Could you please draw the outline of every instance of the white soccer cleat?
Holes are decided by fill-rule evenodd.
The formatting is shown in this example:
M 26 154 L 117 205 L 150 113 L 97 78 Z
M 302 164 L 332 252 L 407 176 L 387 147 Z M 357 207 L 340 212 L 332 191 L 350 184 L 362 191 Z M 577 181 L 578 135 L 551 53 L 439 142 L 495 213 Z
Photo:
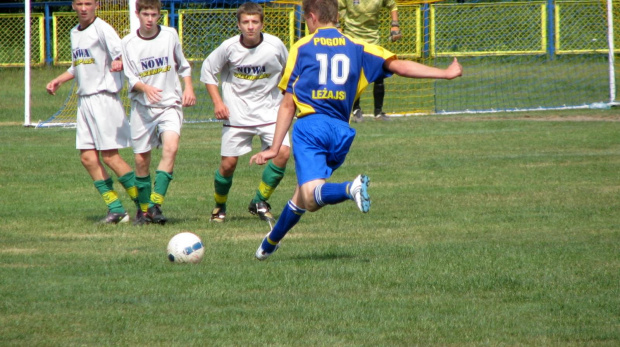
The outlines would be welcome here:
M 270 235 L 268 234 L 263 240 L 259 246 L 255 254 L 256 258 L 261 261 L 266 259 L 272 254 L 279 248 L 279 244 L 276 244 L 271 252 L 269 252 L 263 248 L 263 243 L 266 242 L 267 238 Z
M 361 212 L 366 213 L 369 211 L 371 203 L 370 198 L 368 192 L 368 188 L 370 180 L 368 176 L 361 174 L 356 177 L 352 182 L 349 189 L 351 195 L 353 199 L 356 203 Z

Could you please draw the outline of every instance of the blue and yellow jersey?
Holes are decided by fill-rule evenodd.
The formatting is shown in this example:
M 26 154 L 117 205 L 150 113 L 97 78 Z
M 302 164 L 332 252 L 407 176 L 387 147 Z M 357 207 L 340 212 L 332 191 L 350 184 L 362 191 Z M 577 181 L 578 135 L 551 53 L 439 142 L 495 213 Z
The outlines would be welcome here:
M 282 90 L 292 94 L 299 112 L 298 117 L 302 117 L 309 114 L 323 114 L 348 122 L 354 101 L 368 85 L 381 77 L 388 77 L 392 74 L 383 68 L 384 62 L 396 55 L 378 46 L 372 45 L 360 40 L 353 39 L 341 33 L 335 28 L 319 28 L 316 32 L 301 39 L 291 48 L 283 76 L 278 86 Z

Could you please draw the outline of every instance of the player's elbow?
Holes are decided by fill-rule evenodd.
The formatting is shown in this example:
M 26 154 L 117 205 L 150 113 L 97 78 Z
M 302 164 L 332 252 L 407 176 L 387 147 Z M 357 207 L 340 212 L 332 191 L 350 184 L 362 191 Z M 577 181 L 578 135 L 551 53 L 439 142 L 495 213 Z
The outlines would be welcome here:
M 406 73 L 406 68 L 402 62 L 402 61 L 395 59 L 390 59 L 384 62 L 384 69 L 385 69 L 397 75 L 402 76 Z

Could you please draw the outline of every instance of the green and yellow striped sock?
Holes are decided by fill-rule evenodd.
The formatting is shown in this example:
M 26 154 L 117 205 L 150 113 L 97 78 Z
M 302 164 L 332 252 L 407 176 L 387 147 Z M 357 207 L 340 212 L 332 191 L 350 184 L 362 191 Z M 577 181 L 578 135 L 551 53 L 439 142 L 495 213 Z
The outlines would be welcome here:
M 216 169 L 214 176 L 214 196 L 216 207 L 220 207 L 223 212 L 226 211 L 226 205 L 228 194 L 233 182 L 233 174 L 229 177 L 224 177 L 219 173 L 219 169 Z
M 143 212 L 146 212 L 149 206 L 151 191 L 151 179 L 150 175 L 144 176 L 146 177 L 135 176 L 135 180 L 136 186 L 138 193 L 138 200 L 140 208 Z
M 134 170 L 128 173 L 118 178 L 118 180 L 121 184 L 138 209 L 140 209 L 140 204 L 138 198 L 138 190 L 136 186 L 136 182 Z
M 173 174 L 164 171 L 156 170 L 156 176 L 153 191 L 150 195 L 150 199 L 149 206 L 150 207 L 154 206 L 155 204 L 162 205 L 164 201 L 170 183 L 173 179 Z
M 279 184 L 283 178 L 286 168 L 287 167 L 281 168 L 277 166 L 270 161 L 263 171 L 262 175 L 262 179 L 256 192 L 255 196 L 252 201 L 253 203 L 257 203 L 261 201 L 265 201 L 269 199 L 273 192 Z
M 101 195 L 104 201 L 108 207 L 108 210 L 113 213 L 124 213 L 125 211 L 120 200 L 119 200 L 117 192 L 113 190 L 113 182 L 111 178 L 107 178 L 106 180 L 102 180 L 94 181 L 94 185 Z

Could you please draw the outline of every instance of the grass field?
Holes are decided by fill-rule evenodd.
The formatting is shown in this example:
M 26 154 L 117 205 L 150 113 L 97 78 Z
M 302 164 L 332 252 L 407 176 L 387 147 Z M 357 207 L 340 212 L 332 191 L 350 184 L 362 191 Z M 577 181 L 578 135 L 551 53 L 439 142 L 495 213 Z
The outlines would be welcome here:
M 262 171 L 257 166 L 239 165 L 229 199 L 229 222 L 219 226 L 208 222 L 212 201 L 212 175 L 219 160 L 219 124 L 196 124 L 185 126 L 175 173 L 163 211 L 171 220 L 166 226 L 94 225 L 106 212 L 74 149 L 74 129 L 29 129 L 21 126 L 20 92 L 18 73 L 0 69 L 4 82 L 0 87 L 0 196 L 0 345 L 14 346 L 191 345 L 226 346 L 261 345 L 296 346 L 477 346 L 481 345 L 614 346 L 620 345 L 620 113 L 617 109 L 465 116 L 429 116 L 401 118 L 389 123 L 369 121 L 355 125 L 359 133 L 347 161 L 331 181 L 349 180 L 362 171 L 371 177 L 372 210 L 363 216 L 352 203 L 331 206 L 316 213 L 308 213 L 282 242 L 282 248 L 266 261 L 258 262 L 252 257 L 268 226 L 245 211 Z M 173 265 L 166 260 L 165 247 L 170 237 L 183 230 L 197 233 L 206 245 L 205 260 L 196 266 Z M 277 218 L 294 187 L 294 166 L 290 162 L 287 175 L 271 200 Z M 33 118 L 53 107 L 41 88 L 33 92 Z M 126 206 L 134 212 L 125 193 L 120 194 Z M 43 83 L 51 76 L 32 76 Z M 131 151 L 121 152 L 131 162 Z

